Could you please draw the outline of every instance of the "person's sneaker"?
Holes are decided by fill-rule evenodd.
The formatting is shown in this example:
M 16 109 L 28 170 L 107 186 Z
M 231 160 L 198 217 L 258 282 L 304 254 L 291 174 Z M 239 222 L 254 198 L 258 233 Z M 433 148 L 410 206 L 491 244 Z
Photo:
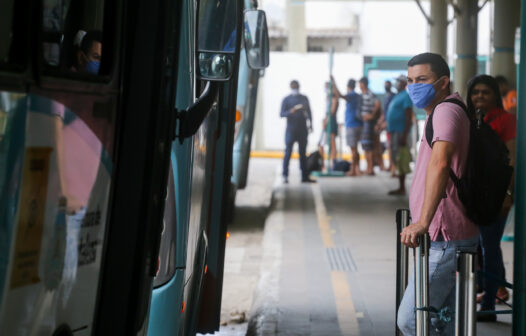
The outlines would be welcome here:
M 283 180 L 282 178 L 283 184 L 288 184 L 289 183 L 288 178 L 287 176 L 283 176 Z
M 477 314 L 477 322 L 495 322 L 497 321 L 497 317 L 496 314 L 492 313 L 487 313 L 489 314 Z M 479 312 L 481 312 L 480 310 Z
M 316 180 L 312 179 L 309 177 L 305 178 L 303 178 L 302 181 L 302 183 L 316 183 Z
M 510 297 L 508 290 L 504 287 L 499 287 L 496 295 L 498 299 L 496 299 L 496 303 L 499 303 L 508 301 Z

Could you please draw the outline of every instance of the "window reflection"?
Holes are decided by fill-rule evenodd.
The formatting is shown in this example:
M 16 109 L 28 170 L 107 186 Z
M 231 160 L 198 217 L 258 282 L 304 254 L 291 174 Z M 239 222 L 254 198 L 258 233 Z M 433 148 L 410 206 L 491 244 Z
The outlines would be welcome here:
M 43 12 L 42 39 L 43 59 L 48 68 L 71 73 L 88 74 L 100 74 L 100 64 L 102 56 L 103 22 L 105 0 L 43 0 Z
M 0 324 L 3 330 L 18 331 L 9 335 L 31 335 L 30 329 L 49 336 L 55 328 L 66 319 L 76 328 L 86 326 L 88 334 L 92 324 L 97 288 L 95 279 L 99 277 L 106 222 L 112 171 L 112 161 L 106 149 L 113 140 L 112 123 L 107 120 L 105 110 L 114 110 L 113 102 L 100 98 L 68 95 L 64 97 L 56 96 L 64 102 L 41 96 L 0 92 L 0 108 L 6 115 L 7 124 L 1 132 L 0 153 L 0 305 L 10 309 L 0 309 Z M 28 326 L 27 321 L 37 321 L 39 316 L 45 316 L 44 320 Z
M 221 52 L 234 52 L 235 48 L 236 34 L 236 13 L 237 0 L 201 0 L 199 3 L 199 17 L 198 48 L 200 51 Z M 226 17 L 230 18 L 227 20 L 223 19 Z

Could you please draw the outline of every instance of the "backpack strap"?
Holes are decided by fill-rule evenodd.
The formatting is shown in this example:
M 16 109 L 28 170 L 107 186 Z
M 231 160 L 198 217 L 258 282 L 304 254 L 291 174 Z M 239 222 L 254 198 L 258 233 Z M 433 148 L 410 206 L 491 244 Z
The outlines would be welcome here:
M 452 103 L 457 105 L 461 107 L 465 111 L 467 115 L 469 120 L 471 121 L 467 108 L 463 102 L 455 98 L 449 98 L 437 104 L 429 116 L 428 121 L 426 125 L 425 134 L 426 140 L 430 148 L 432 148 L 432 142 L 434 134 L 433 125 L 433 115 L 435 110 L 437 106 L 443 103 Z M 456 175 L 450 167 L 449 174 L 455 186 L 458 187 L 460 180 Z
M 436 108 L 439 105 L 443 103 L 451 103 L 455 104 L 459 106 L 465 111 L 468 116 L 468 119 L 472 120 L 471 119 L 468 113 L 467 108 L 463 102 L 455 98 L 450 98 L 441 102 L 434 107 L 428 119 L 428 121 L 426 125 L 425 134 L 426 140 L 430 148 L 431 147 L 432 149 L 432 142 L 434 133 L 433 126 L 433 118 L 434 112 Z

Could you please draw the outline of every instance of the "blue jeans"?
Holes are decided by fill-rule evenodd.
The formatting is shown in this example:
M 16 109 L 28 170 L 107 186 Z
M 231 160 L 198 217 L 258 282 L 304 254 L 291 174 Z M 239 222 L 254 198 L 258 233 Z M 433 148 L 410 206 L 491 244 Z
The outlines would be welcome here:
M 451 313 L 454 314 L 455 308 L 455 280 L 457 260 L 456 259 L 456 251 L 477 252 L 478 242 L 480 237 L 476 236 L 467 240 L 447 241 L 432 241 L 430 246 L 429 257 L 429 294 L 430 306 L 439 310 L 448 306 Z M 414 272 L 407 287 L 399 308 L 397 323 L 399 328 L 405 336 L 415 335 L 415 297 Z M 454 315 L 451 316 L 452 320 L 448 323 L 443 322 L 434 314 L 430 314 L 430 335 L 455 335 L 454 320 Z
M 480 237 L 483 259 L 483 269 L 484 271 L 504 280 L 505 280 L 505 271 L 501 247 L 501 241 L 506 221 L 507 216 L 501 216 L 489 226 L 481 226 L 480 229 L 481 234 Z M 493 279 L 486 277 L 482 277 L 485 294 L 482 301 L 481 308 L 483 310 L 495 310 L 495 300 L 499 284 Z
M 305 130 L 305 134 L 299 134 L 291 132 L 287 132 L 285 138 L 286 147 L 283 162 L 282 175 L 287 178 L 289 174 L 289 163 L 294 143 L 298 141 L 298 150 L 300 158 L 300 168 L 302 172 L 302 179 L 308 179 L 309 173 L 306 168 L 306 155 L 307 137 L 307 133 Z

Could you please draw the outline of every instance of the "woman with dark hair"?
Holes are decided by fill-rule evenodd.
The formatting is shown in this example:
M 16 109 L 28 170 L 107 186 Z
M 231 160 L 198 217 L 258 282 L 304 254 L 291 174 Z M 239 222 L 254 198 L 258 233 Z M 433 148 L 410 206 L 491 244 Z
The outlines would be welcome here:
M 510 153 L 510 165 L 514 166 L 515 156 L 516 117 L 504 110 L 498 84 L 492 76 L 486 75 L 478 75 L 468 82 L 467 104 L 468 112 L 475 117 L 482 113 L 483 119 L 495 132 L 506 145 Z M 505 281 L 505 272 L 500 244 L 502 238 L 507 216 L 513 202 L 513 181 L 509 188 L 499 216 L 492 225 L 480 227 L 481 237 L 481 245 L 483 257 L 483 270 L 500 278 Z M 509 300 L 509 294 L 506 289 L 491 279 L 484 277 L 484 292 L 481 302 L 481 310 L 495 310 L 495 301 L 496 297 L 504 301 Z M 477 320 L 482 321 L 496 321 L 496 314 L 478 315 Z

